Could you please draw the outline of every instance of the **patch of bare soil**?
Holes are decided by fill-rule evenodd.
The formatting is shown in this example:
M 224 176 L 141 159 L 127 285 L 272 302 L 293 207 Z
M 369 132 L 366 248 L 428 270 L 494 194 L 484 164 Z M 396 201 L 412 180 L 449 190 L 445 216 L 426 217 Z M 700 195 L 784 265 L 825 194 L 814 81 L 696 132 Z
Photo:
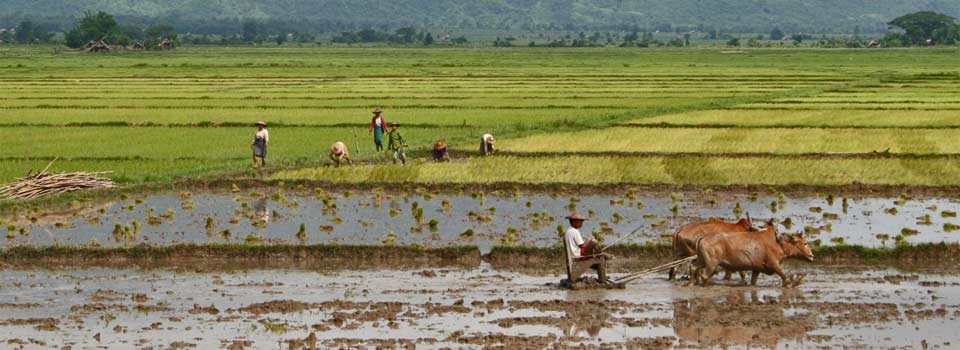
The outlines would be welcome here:
M 27 319 L 9 319 L 0 321 L 0 326 L 34 326 L 34 329 L 42 331 L 57 331 L 61 329 L 58 326 L 60 322 L 58 319 L 52 318 L 29 318 Z

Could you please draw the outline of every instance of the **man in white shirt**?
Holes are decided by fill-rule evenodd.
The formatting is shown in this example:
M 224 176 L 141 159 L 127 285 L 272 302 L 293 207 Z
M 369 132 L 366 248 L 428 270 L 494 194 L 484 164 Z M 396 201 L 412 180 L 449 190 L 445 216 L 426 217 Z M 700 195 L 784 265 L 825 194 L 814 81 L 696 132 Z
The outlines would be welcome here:
M 584 261 L 597 262 L 589 267 L 597 271 L 599 281 L 606 281 L 605 263 L 607 259 L 607 255 L 603 253 L 601 245 L 596 240 L 585 240 L 582 236 L 579 230 L 587 219 L 582 214 L 575 212 L 566 217 L 569 221 L 571 227 L 566 231 L 565 236 L 570 255 L 574 261 Z
M 482 156 L 485 156 L 493 154 L 495 150 L 494 148 L 495 146 L 496 140 L 493 135 L 489 134 L 484 134 L 481 138 L 480 151 Z
M 576 260 L 580 260 L 585 257 L 589 258 L 591 255 L 600 254 L 601 252 L 599 244 L 593 240 L 585 240 L 579 230 L 586 219 L 583 215 L 575 211 L 574 213 L 566 217 L 569 221 L 571 227 L 566 231 L 565 238 L 567 240 L 571 256 Z

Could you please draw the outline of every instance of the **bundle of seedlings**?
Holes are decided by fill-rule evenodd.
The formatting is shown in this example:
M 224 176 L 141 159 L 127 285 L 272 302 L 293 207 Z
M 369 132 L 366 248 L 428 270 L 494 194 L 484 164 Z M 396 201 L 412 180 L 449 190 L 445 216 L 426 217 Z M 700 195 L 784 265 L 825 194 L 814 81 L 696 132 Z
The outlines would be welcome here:
M 99 176 L 111 172 L 75 172 L 47 173 L 52 162 L 43 170 L 34 174 L 30 171 L 26 176 L 19 178 L 14 182 L 0 187 L 0 198 L 27 200 L 49 195 L 53 195 L 85 189 L 100 188 L 113 188 L 116 184 L 110 179 Z

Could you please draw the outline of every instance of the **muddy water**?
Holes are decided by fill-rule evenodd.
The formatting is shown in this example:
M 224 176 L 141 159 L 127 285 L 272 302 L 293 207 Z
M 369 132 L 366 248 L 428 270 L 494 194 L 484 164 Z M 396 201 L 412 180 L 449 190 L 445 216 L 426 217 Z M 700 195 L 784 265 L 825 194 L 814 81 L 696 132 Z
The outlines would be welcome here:
M 243 241 L 247 238 L 272 242 L 367 244 L 391 243 L 436 246 L 455 244 L 476 244 L 485 252 L 495 244 L 518 244 L 544 246 L 556 244 L 557 227 L 571 210 L 578 210 L 590 216 L 584 231 L 602 235 L 609 243 L 639 227 L 641 232 L 622 240 L 626 242 L 664 241 L 676 228 L 689 222 L 715 217 L 731 220 L 749 214 L 757 221 L 775 218 L 781 231 L 806 232 L 824 246 L 841 243 L 874 247 L 893 244 L 898 237 L 907 242 L 960 242 L 960 231 L 953 232 L 944 227 L 945 223 L 960 224 L 960 219 L 948 216 L 960 210 L 960 202 L 951 198 L 856 197 L 852 198 L 817 196 L 791 198 L 772 195 L 694 193 L 572 196 L 537 193 L 499 194 L 468 193 L 460 194 L 392 194 L 368 191 L 357 193 L 284 194 L 275 191 L 263 193 L 170 193 L 120 199 L 110 202 L 80 203 L 75 211 L 56 213 L 23 209 L 5 214 L 0 221 L 15 226 L 14 231 L 7 231 L 7 245 L 89 244 L 92 240 L 107 246 L 142 243 L 207 242 Z M 121 225 L 120 234 L 114 234 L 115 225 Z M 298 237 L 301 223 L 306 230 Z
M 374 270 L 352 271 L 258 270 L 223 272 L 115 269 L 41 270 L 0 270 L 0 344 L 33 348 L 57 347 L 126 349 L 191 347 L 206 349 L 346 348 L 473 348 L 502 345 L 507 348 L 586 347 L 662 349 L 673 348 L 846 348 L 885 349 L 916 348 L 948 349 L 957 347 L 956 327 L 960 313 L 960 276 L 938 270 L 906 271 L 860 267 L 823 269 L 802 265 L 793 270 L 808 273 L 807 283 L 796 289 L 779 289 L 772 278 L 763 279 L 759 288 L 730 284 L 696 288 L 651 277 L 632 283 L 626 290 L 566 291 L 550 286 L 559 276 L 493 270 L 490 266 L 452 270 Z

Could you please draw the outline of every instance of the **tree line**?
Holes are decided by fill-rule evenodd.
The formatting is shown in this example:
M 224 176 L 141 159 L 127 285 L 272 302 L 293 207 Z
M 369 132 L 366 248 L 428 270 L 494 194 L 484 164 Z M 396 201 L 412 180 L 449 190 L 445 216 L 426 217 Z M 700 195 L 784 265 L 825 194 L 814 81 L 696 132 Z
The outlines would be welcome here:
M 622 33 L 601 32 L 570 34 L 557 38 L 542 39 L 543 35 L 528 42 L 526 46 L 565 47 L 618 46 L 623 47 L 691 47 L 692 32 L 708 40 L 725 42 L 729 46 L 763 47 L 772 45 L 769 41 L 778 41 L 780 46 L 787 42 L 797 46 L 805 42 L 822 47 L 896 47 L 942 45 L 956 45 L 960 40 L 960 27 L 955 18 L 940 13 L 924 11 L 898 17 L 888 23 L 891 32 L 876 40 L 862 39 L 856 29 L 853 38 L 820 36 L 819 41 L 810 34 L 797 33 L 787 34 L 777 26 L 766 35 L 762 34 L 747 38 L 723 33 L 713 28 L 703 32 L 676 30 L 675 38 L 663 40 L 656 39 L 653 31 L 636 27 Z M 201 34 L 179 35 L 174 25 L 120 23 L 113 15 L 102 12 L 88 12 L 58 39 L 59 34 L 54 26 L 29 20 L 21 21 L 14 30 L 0 30 L 0 42 L 33 43 L 62 43 L 74 48 L 82 47 L 91 40 L 105 39 L 108 44 L 129 45 L 137 41 L 151 49 L 164 38 L 179 43 L 202 44 L 262 44 L 270 41 L 282 46 L 285 42 L 306 43 L 317 43 L 317 37 L 309 32 L 289 31 L 273 31 L 267 22 L 249 19 L 240 22 L 234 32 L 217 35 Z M 461 45 L 469 42 L 465 35 L 452 38 L 445 36 L 438 38 L 431 32 L 411 27 L 402 27 L 394 30 L 368 28 L 355 31 L 343 31 L 331 37 L 330 42 L 343 44 L 366 43 L 380 43 L 404 45 L 432 45 L 438 42 Z M 514 47 L 515 36 L 496 37 L 492 44 L 496 47 Z

